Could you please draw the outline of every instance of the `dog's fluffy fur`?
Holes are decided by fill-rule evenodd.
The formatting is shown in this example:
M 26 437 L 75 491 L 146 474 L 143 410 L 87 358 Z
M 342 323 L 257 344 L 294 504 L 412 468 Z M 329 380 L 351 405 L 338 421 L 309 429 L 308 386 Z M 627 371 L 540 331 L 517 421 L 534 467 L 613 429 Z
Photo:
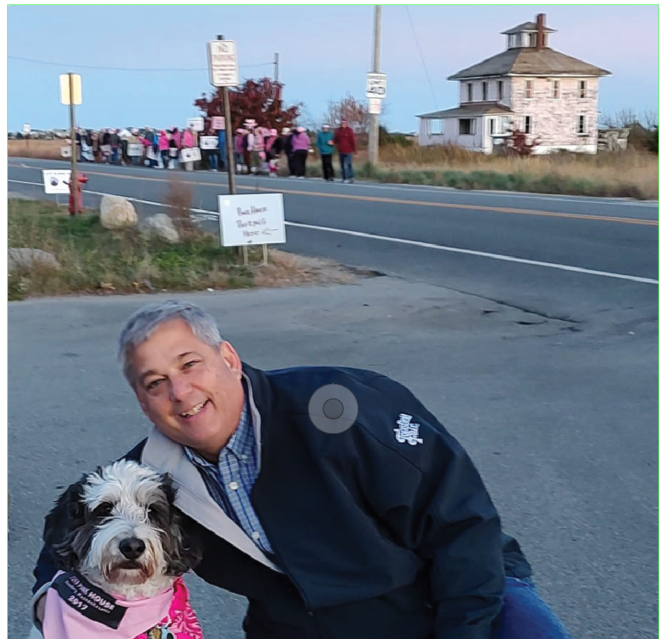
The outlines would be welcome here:
M 197 565 L 200 555 L 195 543 L 182 529 L 183 516 L 174 506 L 175 490 L 169 477 L 132 461 L 121 460 L 84 476 L 65 491 L 46 518 L 44 530 L 44 539 L 54 558 L 58 569 L 65 571 L 75 570 L 108 593 L 127 600 L 154 596 L 171 586 L 175 579 Z M 138 556 L 127 557 L 120 549 L 121 541 L 130 539 L 144 542 L 144 551 Z

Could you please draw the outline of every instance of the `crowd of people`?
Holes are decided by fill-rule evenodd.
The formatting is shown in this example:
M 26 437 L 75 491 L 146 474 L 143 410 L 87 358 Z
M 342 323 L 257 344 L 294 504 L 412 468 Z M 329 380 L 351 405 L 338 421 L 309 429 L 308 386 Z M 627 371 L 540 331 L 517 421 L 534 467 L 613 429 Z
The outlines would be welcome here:
M 78 129 L 76 135 L 77 157 L 79 161 L 169 169 L 182 168 L 186 170 L 203 169 L 211 171 L 227 170 L 228 165 L 226 135 L 225 129 L 213 129 L 211 119 L 206 119 L 203 131 L 195 131 L 190 126 L 181 130 L 176 127 L 159 130 L 148 127 L 142 129 L 102 129 L 98 131 Z M 254 119 L 248 119 L 234 133 L 231 146 L 237 173 L 250 174 L 286 175 L 296 178 L 305 178 L 307 173 L 307 160 L 314 147 L 310 136 L 304 126 L 279 130 L 258 125 Z M 335 179 L 333 160 L 334 150 L 338 152 L 343 182 L 354 182 L 353 157 L 356 152 L 355 134 L 345 119 L 339 126 L 334 132 L 327 123 L 314 135 L 316 148 L 321 158 L 323 178 L 330 183 Z M 200 148 L 199 160 L 191 160 L 184 150 Z

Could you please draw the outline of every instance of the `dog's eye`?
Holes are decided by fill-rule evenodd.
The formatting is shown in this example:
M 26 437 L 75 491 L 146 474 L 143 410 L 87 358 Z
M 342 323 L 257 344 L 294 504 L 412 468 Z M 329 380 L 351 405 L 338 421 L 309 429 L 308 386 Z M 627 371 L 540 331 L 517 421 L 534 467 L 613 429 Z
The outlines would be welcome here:
M 96 507 L 93 512 L 95 516 L 106 517 L 110 515 L 114 506 L 108 502 L 104 502 Z

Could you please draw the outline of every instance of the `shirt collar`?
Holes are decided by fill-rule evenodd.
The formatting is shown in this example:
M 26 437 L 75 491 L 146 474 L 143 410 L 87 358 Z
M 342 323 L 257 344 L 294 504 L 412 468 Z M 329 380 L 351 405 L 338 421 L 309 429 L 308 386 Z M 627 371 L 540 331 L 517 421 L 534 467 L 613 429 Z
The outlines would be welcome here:
M 219 461 L 222 456 L 226 456 L 230 451 L 240 459 L 245 459 L 244 455 L 248 455 L 251 451 L 252 442 L 254 442 L 254 433 L 252 433 L 252 423 L 246 395 L 243 406 L 238 426 L 232 435 L 224 448 L 220 451 Z M 197 452 L 190 448 L 185 446 L 184 450 L 190 461 L 199 466 L 205 468 L 216 468 L 217 464 L 212 463 L 200 456 Z

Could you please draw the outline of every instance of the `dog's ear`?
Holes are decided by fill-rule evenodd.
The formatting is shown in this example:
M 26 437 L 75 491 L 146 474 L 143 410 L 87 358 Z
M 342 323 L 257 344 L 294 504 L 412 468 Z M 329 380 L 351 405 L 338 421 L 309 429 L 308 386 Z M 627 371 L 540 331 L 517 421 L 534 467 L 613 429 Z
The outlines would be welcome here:
M 86 475 L 80 480 L 70 486 L 59 498 L 54 507 L 45 518 L 43 536 L 45 544 L 49 548 L 58 568 L 65 570 L 72 570 L 77 566 L 78 558 L 73 548 L 73 543 L 77 531 L 85 522 L 85 507 L 82 501 L 83 492 L 86 481 Z
M 178 510 L 174 504 L 176 496 L 176 489 L 169 475 L 165 474 L 162 478 L 162 485 L 168 504 L 170 514 L 169 533 L 164 541 L 164 550 L 166 557 L 168 575 L 179 576 L 195 568 L 200 562 L 202 558 L 201 544 L 195 530 L 198 524 Z

